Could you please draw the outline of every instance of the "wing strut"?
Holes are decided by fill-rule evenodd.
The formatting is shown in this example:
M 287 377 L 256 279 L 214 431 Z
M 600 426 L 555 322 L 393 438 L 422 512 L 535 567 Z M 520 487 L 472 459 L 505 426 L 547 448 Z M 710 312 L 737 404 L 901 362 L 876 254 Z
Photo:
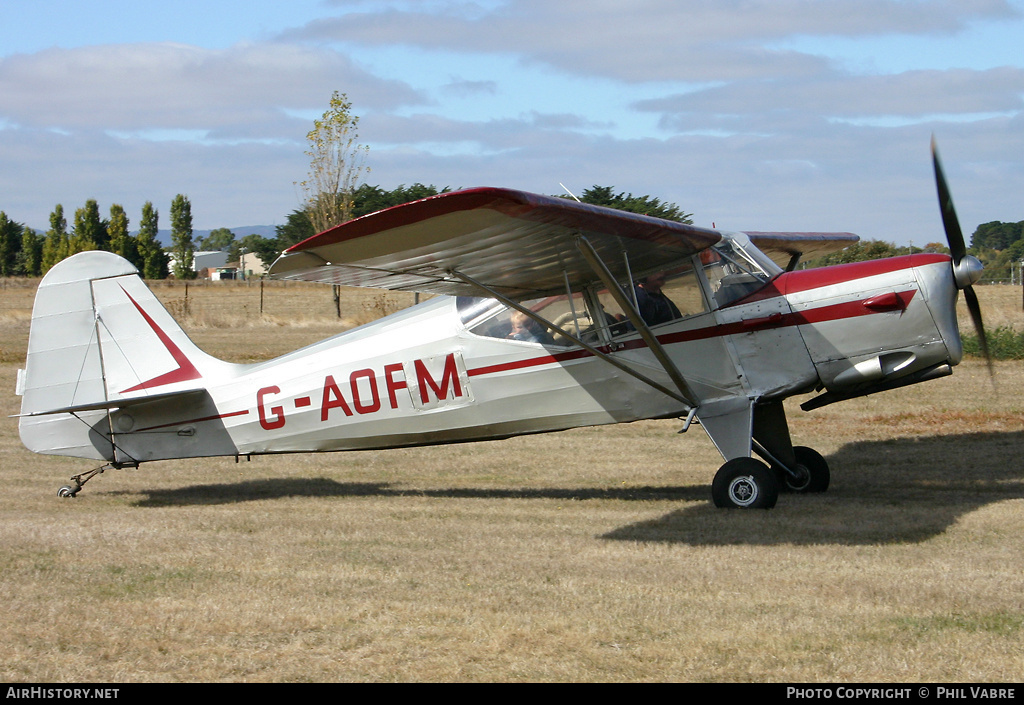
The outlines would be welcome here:
M 586 343 L 574 335 L 533 311 L 482 283 L 470 276 L 456 270 L 448 270 L 448 274 L 482 291 L 489 297 L 497 299 L 502 303 L 522 313 L 546 328 L 557 332 L 597 357 L 655 389 L 686 405 L 688 411 L 696 406 L 687 397 L 664 386 L 633 369 L 621 361 Z
M 646 343 L 649 348 L 678 389 L 682 398 L 689 407 L 695 407 L 699 405 L 697 397 L 690 388 L 676 366 L 641 316 L 635 303 L 635 298 L 632 302 L 625 294 L 614 278 L 610 271 L 586 237 L 578 235 L 575 241 L 578 249 L 605 285 L 612 296 Z

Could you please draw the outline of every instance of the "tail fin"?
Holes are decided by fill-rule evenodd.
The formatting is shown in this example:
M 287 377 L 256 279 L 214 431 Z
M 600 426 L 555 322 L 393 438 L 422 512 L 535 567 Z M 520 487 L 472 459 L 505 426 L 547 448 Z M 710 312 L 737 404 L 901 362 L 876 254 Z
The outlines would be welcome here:
M 94 251 L 77 254 L 52 267 L 39 285 L 33 311 L 25 370 L 19 373 L 19 392 L 23 397 L 19 430 L 24 445 L 35 452 L 114 461 L 120 460 L 111 440 L 109 409 L 148 400 L 202 391 L 204 377 L 221 374 L 234 366 L 211 357 L 197 348 L 138 276 L 137 270 L 123 258 L 107 252 Z

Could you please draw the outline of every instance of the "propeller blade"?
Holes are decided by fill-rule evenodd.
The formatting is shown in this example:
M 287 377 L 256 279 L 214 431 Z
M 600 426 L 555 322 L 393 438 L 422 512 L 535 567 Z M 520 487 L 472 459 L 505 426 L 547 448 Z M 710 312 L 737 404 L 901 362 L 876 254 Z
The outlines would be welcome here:
M 973 286 L 968 286 L 963 290 L 965 301 L 978 337 L 980 347 L 987 364 L 990 376 L 994 376 L 994 371 L 991 357 L 989 351 L 986 334 L 983 326 L 981 310 L 978 299 L 974 291 Z
M 972 285 L 964 289 L 964 298 L 976 332 L 977 334 L 982 354 L 985 358 L 990 376 L 994 376 L 994 371 L 987 340 L 982 320 L 982 316 L 979 302 Z
M 933 136 L 931 147 L 940 207 L 947 240 L 955 267 L 966 254 L 966 247 L 965 242 L 941 165 L 934 137 Z
M 966 245 L 940 161 L 934 135 L 931 146 L 940 209 L 955 273 L 966 256 Z M 966 278 L 962 283 L 965 302 L 978 338 L 982 354 L 986 361 L 990 377 L 994 377 L 994 371 L 983 323 L 979 301 L 973 287 Z

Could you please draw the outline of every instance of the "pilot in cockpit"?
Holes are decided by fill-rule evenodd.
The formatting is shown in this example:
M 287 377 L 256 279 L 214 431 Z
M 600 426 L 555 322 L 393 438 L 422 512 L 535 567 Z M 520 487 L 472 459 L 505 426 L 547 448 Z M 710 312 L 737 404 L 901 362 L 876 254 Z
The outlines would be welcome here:
M 674 320 L 683 317 L 676 305 L 662 291 L 667 275 L 663 272 L 656 272 L 638 281 L 634 288 L 638 311 L 643 319 L 649 326 Z

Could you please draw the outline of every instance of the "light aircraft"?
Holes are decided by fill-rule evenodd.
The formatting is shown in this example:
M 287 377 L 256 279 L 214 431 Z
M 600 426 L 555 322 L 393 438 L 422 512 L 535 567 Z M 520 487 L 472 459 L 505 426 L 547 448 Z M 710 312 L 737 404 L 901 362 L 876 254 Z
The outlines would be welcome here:
M 782 401 L 789 396 L 820 392 L 802 405 L 804 410 L 948 375 L 963 356 L 954 305 L 962 289 L 983 344 L 980 310 L 973 289 L 982 265 L 967 252 L 933 143 L 933 163 L 951 255 L 923 254 L 799 271 L 796 262 L 847 246 L 859 238 L 849 233 L 724 232 L 518 191 L 484 188 L 442 194 L 349 221 L 289 248 L 272 266 L 271 277 L 440 294 L 419 305 L 273 360 L 252 365 L 217 360 L 195 346 L 123 258 L 104 252 L 82 252 L 58 264 L 41 281 L 33 310 L 26 366 L 19 374 L 21 440 L 31 451 L 103 461 L 104 465 L 74 478 L 58 492 L 71 498 L 98 472 L 166 459 L 391 448 L 489 439 L 644 419 L 679 418 L 685 431 L 697 420 L 726 460 L 714 477 L 711 496 L 718 507 L 771 508 L 781 491 L 822 492 L 829 486 L 829 466 L 818 452 L 792 443 Z M 671 320 L 652 321 L 641 313 L 644 279 L 675 302 Z

